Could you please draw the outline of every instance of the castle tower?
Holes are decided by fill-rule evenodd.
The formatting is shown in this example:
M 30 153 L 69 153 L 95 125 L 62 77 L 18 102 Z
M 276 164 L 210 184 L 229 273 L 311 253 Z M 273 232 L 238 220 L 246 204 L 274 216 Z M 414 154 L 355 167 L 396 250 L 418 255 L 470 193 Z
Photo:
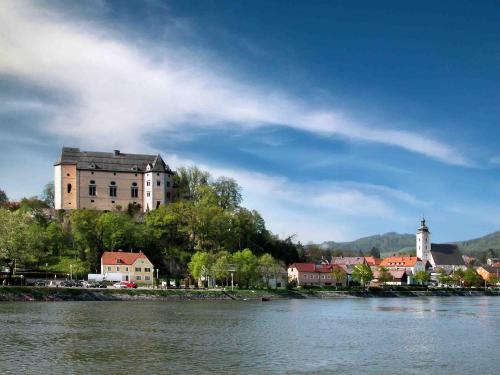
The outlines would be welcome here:
M 422 218 L 421 225 L 418 229 L 416 236 L 416 253 L 417 257 L 421 259 L 424 264 L 430 260 L 431 244 L 431 234 L 426 224 L 425 218 Z

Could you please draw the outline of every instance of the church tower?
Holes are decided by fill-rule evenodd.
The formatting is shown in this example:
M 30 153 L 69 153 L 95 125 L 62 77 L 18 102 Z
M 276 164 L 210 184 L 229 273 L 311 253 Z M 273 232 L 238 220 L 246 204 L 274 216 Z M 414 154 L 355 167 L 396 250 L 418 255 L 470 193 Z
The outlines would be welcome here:
M 426 224 L 425 218 L 422 218 L 421 225 L 418 229 L 416 236 L 416 253 L 417 257 L 421 259 L 424 264 L 428 261 L 430 261 L 431 243 L 431 238 L 429 230 Z

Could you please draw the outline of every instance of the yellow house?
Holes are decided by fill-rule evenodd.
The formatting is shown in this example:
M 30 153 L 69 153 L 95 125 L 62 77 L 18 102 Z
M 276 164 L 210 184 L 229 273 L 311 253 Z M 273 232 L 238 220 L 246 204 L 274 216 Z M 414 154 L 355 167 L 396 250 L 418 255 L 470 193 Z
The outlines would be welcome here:
M 122 280 L 127 281 L 132 281 L 138 284 L 146 284 L 153 285 L 154 270 L 154 266 L 144 253 L 141 252 L 137 253 L 131 253 L 120 251 L 114 252 L 104 252 L 101 258 L 101 274 L 104 275 L 107 273 L 122 273 Z

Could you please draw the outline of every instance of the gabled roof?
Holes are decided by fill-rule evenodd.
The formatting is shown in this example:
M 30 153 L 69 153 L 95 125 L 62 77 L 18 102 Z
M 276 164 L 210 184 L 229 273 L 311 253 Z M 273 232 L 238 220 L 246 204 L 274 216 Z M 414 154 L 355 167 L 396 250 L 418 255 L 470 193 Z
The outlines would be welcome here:
M 385 267 L 392 267 L 396 266 L 407 267 L 414 267 L 416 264 L 420 259 L 416 257 L 407 256 L 403 256 L 399 257 L 393 256 L 394 257 L 390 257 L 384 258 L 380 264 L 380 266 Z
M 431 254 L 433 259 L 436 266 L 441 265 L 458 265 L 462 266 L 465 265 L 464 261 L 460 252 L 457 245 L 451 244 L 431 244 Z
M 403 270 L 387 270 L 390 275 L 394 278 L 392 279 L 398 280 L 402 279 L 406 274 L 407 276 L 407 271 Z M 375 270 L 374 272 L 373 270 L 373 275 L 374 279 L 378 279 L 380 275 L 380 270 Z
M 367 263 L 365 259 L 365 257 L 332 257 L 331 262 L 332 264 L 347 265 L 352 265 L 363 264 Z
M 375 266 L 380 265 L 380 264 L 382 260 L 380 258 L 372 257 L 374 256 L 370 256 L 368 257 L 364 257 L 366 262 L 369 266 Z
M 82 151 L 78 148 L 63 147 L 61 154 L 58 160 L 54 165 L 67 164 L 76 165 L 79 170 L 98 170 L 124 172 L 145 172 L 148 164 L 152 165 L 152 170 L 156 172 L 165 172 L 171 174 L 173 173 L 163 160 L 160 155 L 132 154 L 128 154 L 122 153 L 118 150 L 110 152 Z
M 339 268 L 343 270 L 343 268 L 337 265 L 327 264 L 316 265 L 315 263 L 294 263 L 288 267 L 291 268 L 295 268 L 300 272 L 325 273 L 329 273 L 331 272 L 333 268 Z
M 104 265 L 133 265 L 136 260 L 140 258 L 148 259 L 142 252 L 136 253 L 132 253 L 120 251 L 114 252 L 104 252 L 101 258 L 101 263 Z

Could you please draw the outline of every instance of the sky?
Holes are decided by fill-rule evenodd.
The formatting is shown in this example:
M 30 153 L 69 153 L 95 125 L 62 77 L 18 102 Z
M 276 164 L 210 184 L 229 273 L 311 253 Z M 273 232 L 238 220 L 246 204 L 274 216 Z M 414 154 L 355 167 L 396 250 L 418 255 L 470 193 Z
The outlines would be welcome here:
M 53 179 L 53 165 L 64 145 L 85 150 L 160 153 L 172 168 L 196 165 L 216 176 L 234 177 L 241 185 L 245 206 L 259 211 L 272 231 L 283 237 L 291 235 L 302 242 L 345 241 L 385 232 L 414 233 L 424 214 L 436 243 L 471 239 L 500 229 L 500 3 L 496 1 L 236 1 L 119 1 L 89 0 L 84 2 L 0 0 L 0 187 L 13 199 L 40 194 L 45 184 Z

